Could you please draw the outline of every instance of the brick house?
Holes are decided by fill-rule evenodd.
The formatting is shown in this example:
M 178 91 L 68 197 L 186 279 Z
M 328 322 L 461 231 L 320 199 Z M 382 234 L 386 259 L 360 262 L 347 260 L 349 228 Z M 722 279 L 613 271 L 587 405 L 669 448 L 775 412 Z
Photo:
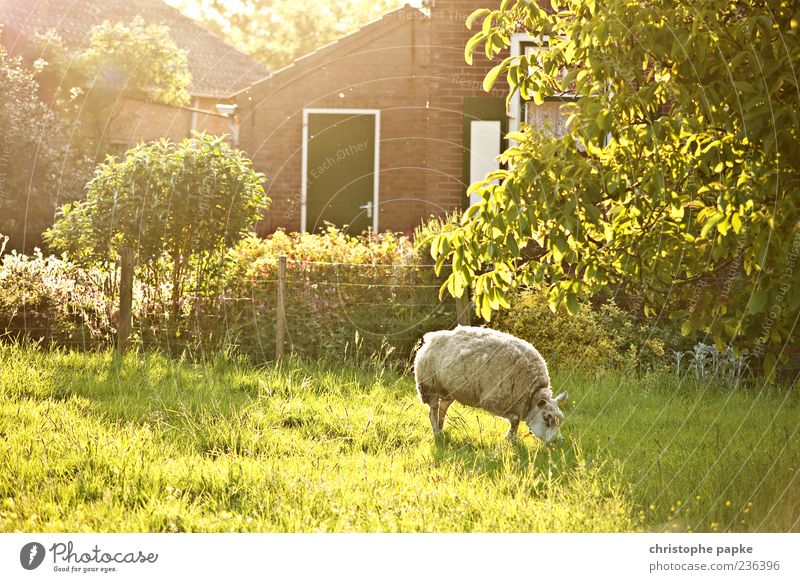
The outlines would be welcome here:
M 191 103 L 184 107 L 172 107 L 149 101 L 142 96 L 128 95 L 124 102 L 122 113 L 109 131 L 109 143 L 120 149 L 162 137 L 181 139 L 196 130 L 219 134 L 232 132 L 230 121 L 216 109 L 216 104 L 227 101 L 231 94 L 270 74 L 264 65 L 234 48 L 160 0 L 0 0 L 0 40 L 11 55 L 19 55 L 29 63 L 42 56 L 34 40 L 37 34 L 53 29 L 70 48 L 79 48 L 87 42 L 92 28 L 106 21 L 128 23 L 138 16 L 147 24 L 159 24 L 169 27 L 171 37 L 178 47 L 187 51 L 188 65 L 192 78 L 189 88 Z
M 267 190 L 273 201 L 259 229 L 263 234 L 279 229 L 315 231 L 327 221 L 359 231 L 368 228 L 409 232 L 425 218 L 450 212 L 469 204 L 465 193 L 468 185 L 498 166 L 495 158 L 503 147 L 503 135 L 517 126 L 521 117 L 548 118 L 560 124 L 557 104 L 544 103 L 532 115 L 530 106 L 516 103 L 507 115 L 502 84 L 491 95 L 482 90 L 482 80 L 493 64 L 478 52 L 471 67 L 464 62 L 464 46 L 473 33 L 464 24 L 471 11 L 492 4 L 483 0 L 437 0 L 427 2 L 424 11 L 406 5 L 357 31 L 307 55 L 236 95 L 240 121 L 240 145 L 253 158 L 255 167 L 267 175 Z M 529 36 L 514 35 L 512 51 L 519 53 L 534 45 Z

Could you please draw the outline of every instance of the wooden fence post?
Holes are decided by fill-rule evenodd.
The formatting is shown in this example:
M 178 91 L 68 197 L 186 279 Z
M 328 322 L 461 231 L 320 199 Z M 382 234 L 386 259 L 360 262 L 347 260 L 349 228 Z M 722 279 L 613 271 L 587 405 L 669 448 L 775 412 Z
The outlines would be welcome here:
M 132 320 L 132 302 L 134 270 L 134 249 L 129 247 L 124 247 L 120 249 L 120 282 L 119 317 L 117 339 L 117 349 L 120 353 L 124 353 L 128 349 L 129 338 L 131 330 Z
M 286 256 L 280 256 L 278 263 L 278 276 L 277 299 L 276 322 L 276 345 L 275 352 L 276 360 L 280 360 L 284 354 L 284 346 L 286 322 L 285 301 L 286 269 L 287 260 Z
M 471 311 L 468 291 L 465 290 L 463 295 L 455 299 L 457 320 L 459 325 L 467 326 L 471 325 Z

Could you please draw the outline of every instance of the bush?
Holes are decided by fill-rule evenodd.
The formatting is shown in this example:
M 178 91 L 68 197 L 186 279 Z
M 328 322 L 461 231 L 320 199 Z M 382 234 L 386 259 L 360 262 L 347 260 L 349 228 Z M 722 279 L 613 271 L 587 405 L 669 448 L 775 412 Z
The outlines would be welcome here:
M 67 126 L 53 111 L 50 105 L 39 99 L 40 88 L 34 77 L 38 69 L 32 70 L 25 67 L 21 59 L 9 57 L 4 47 L 0 46 L 0 167 L 0 233 L 7 236 L 10 247 L 21 252 L 28 252 L 41 243 L 41 234 L 52 224 L 58 201 L 72 200 L 80 194 L 91 170 L 90 161 L 76 151 L 64 136 L 71 135 L 73 128 Z
M 422 222 L 414 231 L 414 246 L 422 261 L 426 264 L 434 264 L 434 260 L 431 253 L 431 244 L 434 238 L 444 232 L 449 232 L 455 229 L 461 220 L 461 211 L 456 211 L 451 214 L 447 214 L 442 217 L 431 216 L 428 220 Z M 449 269 L 446 265 L 442 272 L 449 274 Z
M 714 345 L 698 342 L 691 351 L 671 350 L 670 355 L 676 376 L 681 377 L 691 376 L 700 381 L 721 381 L 731 383 L 738 383 L 744 379 L 750 371 L 748 363 L 750 356 L 743 354 L 737 354 L 730 345 L 723 350 Z
M 574 363 L 605 367 L 620 367 L 625 366 L 644 370 L 665 368 L 669 365 L 664 356 L 664 348 L 667 332 L 640 324 L 634 318 L 611 302 L 595 307 L 589 304 L 583 304 L 575 316 L 560 309 L 555 314 L 550 310 L 546 292 L 521 291 L 511 296 L 509 309 L 499 312 L 490 325 L 496 329 L 510 333 L 532 343 L 553 368 Z
M 452 300 L 438 300 L 439 283 L 430 265 L 426 265 L 407 237 L 386 233 L 353 237 L 333 227 L 321 234 L 277 232 L 267 239 L 251 237 L 242 241 L 229 255 L 227 286 L 229 295 L 222 298 L 225 332 L 238 345 L 251 352 L 255 349 L 268 358 L 274 353 L 275 312 L 278 256 L 287 256 L 287 340 L 293 351 L 308 357 L 373 355 L 384 359 L 390 354 L 400 359 L 408 358 L 420 336 L 429 330 L 452 326 L 455 316 Z
M 116 258 L 121 247 L 135 248 L 141 275 L 153 286 L 169 285 L 172 291 L 170 302 L 173 319 L 179 317 L 181 304 L 191 290 L 195 293 L 217 294 L 222 259 L 227 249 L 242 238 L 262 215 L 269 201 L 262 187 L 263 175 L 254 171 L 251 162 L 241 151 L 230 148 L 222 138 L 194 132 L 192 137 L 177 143 L 165 139 L 131 148 L 121 160 L 110 157 L 96 168 L 94 177 L 87 186 L 86 198 L 78 203 L 61 207 L 61 216 L 45 236 L 50 246 L 90 265 L 107 264 Z M 188 284 L 194 273 L 194 289 Z
M 437 299 L 439 284 L 430 265 L 425 265 L 409 239 L 392 233 L 354 237 L 332 227 L 322 234 L 277 233 L 265 239 L 252 236 L 242 240 L 226 254 L 220 293 L 187 293 L 174 312 L 170 284 L 153 285 L 147 276 L 148 265 L 140 265 L 134 285 L 132 341 L 146 349 L 157 349 L 173 354 L 234 350 L 258 362 L 274 359 L 278 257 L 287 256 L 286 311 L 287 349 L 308 358 L 341 358 L 379 365 L 406 362 L 419 338 L 427 331 L 452 326 L 455 318 L 453 301 Z M 111 343 L 117 323 L 112 321 L 117 298 L 113 282 L 118 278 L 115 270 L 81 267 L 63 258 L 45 257 L 38 251 L 30 257 L 14 253 L 4 258 L 0 272 L 0 323 L 10 336 L 83 347 Z M 171 262 L 163 261 L 164 279 L 170 281 Z M 186 288 L 200 289 L 190 277 Z
M 37 248 L 30 257 L 13 252 L 4 256 L 0 265 L 0 327 L 3 331 L 2 335 L 9 339 L 42 341 L 52 345 L 90 347 L 108 343 L 113 333 L 111 318 L 112 308 L 108 293 L 103 288 L 103 277 L 97 272 L 81 270 L 68 261 L 52 256 L 44 256 Z

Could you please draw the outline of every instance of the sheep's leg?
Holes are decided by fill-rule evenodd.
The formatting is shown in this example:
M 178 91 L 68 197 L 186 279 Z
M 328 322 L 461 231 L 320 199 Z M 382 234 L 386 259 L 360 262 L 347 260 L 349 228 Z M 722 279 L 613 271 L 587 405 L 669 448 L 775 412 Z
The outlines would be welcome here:
M 438 398 L 431 398 L 429 402 L 429 417 L 430 421 L 433 431 L 435 437 L 439 436 L 442 430 L 439 419 L 440 401 Z
M 438 406 L 438 419 L 439 429 L 443 431 L 446 414 L 449 407 L 453 402 L 453 400 L 440 400 Z
M 512 441 L 516 440 L 517 436 L 517 432 L 520 420 L 518 416 L 514 415 L 507 419 L 510 426 L 508 434 L 507 432 L 506 439 Z

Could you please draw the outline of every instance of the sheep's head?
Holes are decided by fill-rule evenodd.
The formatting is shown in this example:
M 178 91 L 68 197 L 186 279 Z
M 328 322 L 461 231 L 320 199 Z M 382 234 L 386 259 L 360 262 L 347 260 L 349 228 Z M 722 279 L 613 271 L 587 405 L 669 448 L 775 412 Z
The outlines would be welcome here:
M 563 422 L 565 416 L 558 406 L 568 398 L 568 392 L 563 392 L 553 398 L 541 398 L 536 401 L 525 419 L 525 421 L 531 432 L 547 443 L 551 443 L 557 438 L 560 426 Z

